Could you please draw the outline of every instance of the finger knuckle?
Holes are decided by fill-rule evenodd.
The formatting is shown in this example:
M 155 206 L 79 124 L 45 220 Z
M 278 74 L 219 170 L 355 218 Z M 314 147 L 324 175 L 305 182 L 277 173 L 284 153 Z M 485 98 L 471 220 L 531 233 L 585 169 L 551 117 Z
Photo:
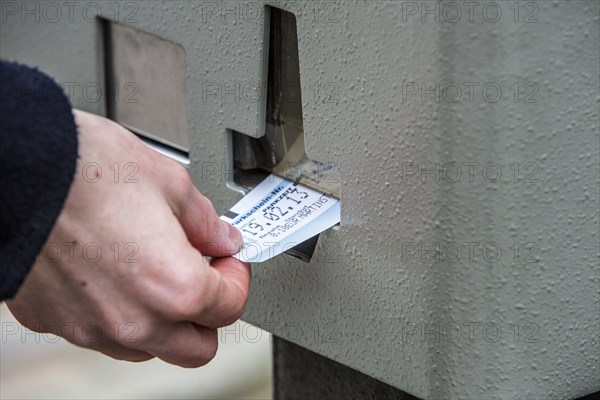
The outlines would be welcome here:
M 214 215 L 216 217 L 216 213 L 214 211 L 214 206 L 211 200 L 207 197 L 200 193 L 199 192 L 198 198 L 199 196 L 199 201 L 202 208 L 206 214 Z M 210 221 L 213 225 L 213 227 L 220 227 L 220 221 L 218 218 L 210 218 Z
M 127 328 L 124 332 L 120 332 L 117 342 L 123 345 L 137 348 L 138 347 L 145 347 L 149 344 L 155 342 L 157 329 L 150 324 L 146 323 L 147 324 L 135 324 L 134 330 L 131 328 L 131 324 L 126 324 Z
M 192 285 L 188 279 L 187 281 L 182 282 L 177 293 L 172 296 L 169 302 L 167 311 L 171 319 L 181 321 L 185 321 L 196 315 L 202 315 L 205 311 L 205 301 L 203 301 L 202 292 L 202 288 Z
M 202 282 L 198 277 L 198 271 L 196 265 L 191 266 L 186 263 L 177 263 L 173 264 L 171 261 L 158 258 L 152 265 L 155 272 L 141 286 L 138 292 L 143 295 L 145 305 L 160 317 L 170 320 L 184 321 L 197 312 L 198 304 L 202 298 Z
M 182 366 L 189 368 L 197 368 L 205 365 L 215 358 L 217 352 L 218 346 L 216 342 L 210 342 L 208 343 L 202 343 L 196 347 L 196 351 L 186 354 L 185 357 L 182 361 Z
M 203 212 L 204 212 L 204 222 L 209 231 L 215 234 L 223 232 L 224 226 L 222 220 L 218 216 L 215 211 L 214 206 L 210 199 L 200 193 L 200 200 Z
M 172 178 L 179 188 L 180 187 L 183 194 L 188 195 L 193 191 L 194 187 L 190 176 L 186 168 L 177 163 L 174 163 L 172 169 L 172 173 L 171 171 Z
M 81 324 L 73 330 L 73 332 L 64 337 L 76 345 L 81 347 L 88 348 L 93 348 L 102 340 L 103 332 L 99 325 L 99 324 L 87 322 Z
M 223 322 L 223 326 L 231 325 L 241 318 L 245 310 L 245 302 L 240 301 L 231 305 L 226 316 L 225 317 Z
M 234 323 L 240 319 L 244 312 L 244 308 L 243 307 L 239 309 L 235 309 L 232 313 L 230 317 L 226 322 L 226 325 L 230 325 Z

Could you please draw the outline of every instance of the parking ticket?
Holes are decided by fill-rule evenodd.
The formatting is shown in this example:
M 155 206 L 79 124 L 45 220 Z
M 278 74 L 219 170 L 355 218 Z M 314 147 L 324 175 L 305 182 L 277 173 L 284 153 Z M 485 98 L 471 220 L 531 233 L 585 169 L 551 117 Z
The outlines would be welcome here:
M 262 262 L 282 253 L 315 236 L 340 222 L 340 200 L 322 193 L 296 182 L 271 174 L 220 218 L 240 230 L 244 239 L 244 244 L 241 250 L 233 257 L 245 262 Z

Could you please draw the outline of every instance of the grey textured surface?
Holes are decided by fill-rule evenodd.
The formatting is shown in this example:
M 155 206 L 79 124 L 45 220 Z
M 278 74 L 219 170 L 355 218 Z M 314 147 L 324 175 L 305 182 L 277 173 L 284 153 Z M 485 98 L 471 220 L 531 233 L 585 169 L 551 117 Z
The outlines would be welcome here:
M 339 400 L 354 399 L 366 400 L 370 399 L 403 400 L 417 400 L 418 398 L 330 359 L 280 338 L 273 336 L 273 399 L 278 400 L 292 400 L 299 399 L 303 400 L 316 399 Z M 576 400 L 595 400 L 600 398 L 600 391 L 579 398 Z
M 313 263 L 307 265 L 285 256 L 254 267 L 251 298 L 244 318 L 289 340 L 422 398 L 573 398 L 598 390 L 599 382 L 599 157 L 599 3 L 595 1 L 535 1 L 537 23 L 523 23 L 530 11 L 518 2 L 521 12 L 515 24 L 510 2 L 498 2 L 504 14 L 496 23 L 482 19 L 483 2 L 470 23 L 465 13 L 459 23 L 425 21 L 403 13 L 402 2 L 345 1 L 321 3 L 272 2 L 297 15 L 305 136 L 308 157 L 338 164 L 342 179 L 342 222 L 340 230 L 323 234 Z M 262 2 L 147 2 L 138 2 L 132 26 L 182 45 L 186 49 L 191 172 L 198 186 L 223 212 L 238 198 L 225 187 L 224 155 L 226 128 L 259 136 L 259 103 L 241 89 L 258 86 L 263 76 L 263 19 L 246 12 Z M 99 27 L 76 14 L 73 22 L 21 22 L 21 17 L 7 17 L 1 28 L 1 56 L 39 66 L 62 82 L 103 82 Z M 457 102 L 412 96 L 403 101 L 403 82 L 433 84 L 479 82 L 473 102 L 464 96 Z M 449 168 L 458 162 L 464 174 L 457 182 L 425 175 L 426 182 L 407 172 L 413 165 L 437 163 Z M 451 262 L 452 254 L 422 257 L 405 252 L 410 243 L 426 243 L 429 249 L 457 242 L 463 250 L 460 262 Z M 472 262 L 464 243 L 493 243 L 503 249 L 499 261 L 487 262 L 479 252 Z M 491 81 L 501 86 L 504 96 L 496 104 L 483 98 L 480 88 Z M 206 84 L 240 84 L 239 94 L 206 95 Z M 103 104 L 74 95 L 76 106 L 103 114 Z M 481 176 L 487 162 L 502 167 L 502 177 L 495 182 Z M 523 103 L 531 88 L 524 85 L 536 83 L 538 103 Z M 235 5 L 233 13 L 214 14 L 213 6 Z M 472 183 L 465 163 L 479 162 Z M 522 87 L 518 103 L 513 98 L 515 81 Z M 537 249 L 533 263 L 524 262 L 530 249 Z M 519 163 L 519 179 L 513 179 L 515 163 Z M 453 335 L 457 325 L 463 331 L 457 340 Z M 515 260 L 515 243 L 519 243 L 519 259 Z

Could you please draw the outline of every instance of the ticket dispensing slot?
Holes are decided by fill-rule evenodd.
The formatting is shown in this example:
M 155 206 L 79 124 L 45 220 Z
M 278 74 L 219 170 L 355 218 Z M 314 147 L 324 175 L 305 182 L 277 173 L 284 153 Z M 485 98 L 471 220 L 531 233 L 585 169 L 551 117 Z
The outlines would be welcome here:
M 258 138 L 254 138 L 239 132 L 231 130 L 227 130 L 227 170 L 233 171 L 227 184 L 229 188 L 245 194 L 271 173 L 302 184 L 336 199 L 340 199 L 340 183 L 339 174 L 335 165 L 321 162 L 308 158 L 305 152 L 297 34 L 295 16 L 291 13 L 267 5 L 265 12 L 265 44 L 266 96 L 262 96 L 263 102 L 262 107 L 264 119 L 264 135 Z M 292 249 L 286 252 L 305 261 L 310 260 L 318 239 L 318 235 Z

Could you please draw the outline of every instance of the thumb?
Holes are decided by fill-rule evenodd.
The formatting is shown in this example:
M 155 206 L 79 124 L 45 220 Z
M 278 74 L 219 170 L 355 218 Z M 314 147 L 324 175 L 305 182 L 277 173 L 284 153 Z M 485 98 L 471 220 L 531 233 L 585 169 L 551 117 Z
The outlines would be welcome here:
M 222 220 L 218 216 L 211 201 L 200 193 L 192 184 L 191 189 L 186 196 L 177 203 L 179 211 L 176 215 L 188 238 L 191 244 L 199 250 L 202 255 L 213 257 L 223 257 L 230 256 L 237 253 L 243 244 L 243 239 L 241 234 L 236 228 Z

